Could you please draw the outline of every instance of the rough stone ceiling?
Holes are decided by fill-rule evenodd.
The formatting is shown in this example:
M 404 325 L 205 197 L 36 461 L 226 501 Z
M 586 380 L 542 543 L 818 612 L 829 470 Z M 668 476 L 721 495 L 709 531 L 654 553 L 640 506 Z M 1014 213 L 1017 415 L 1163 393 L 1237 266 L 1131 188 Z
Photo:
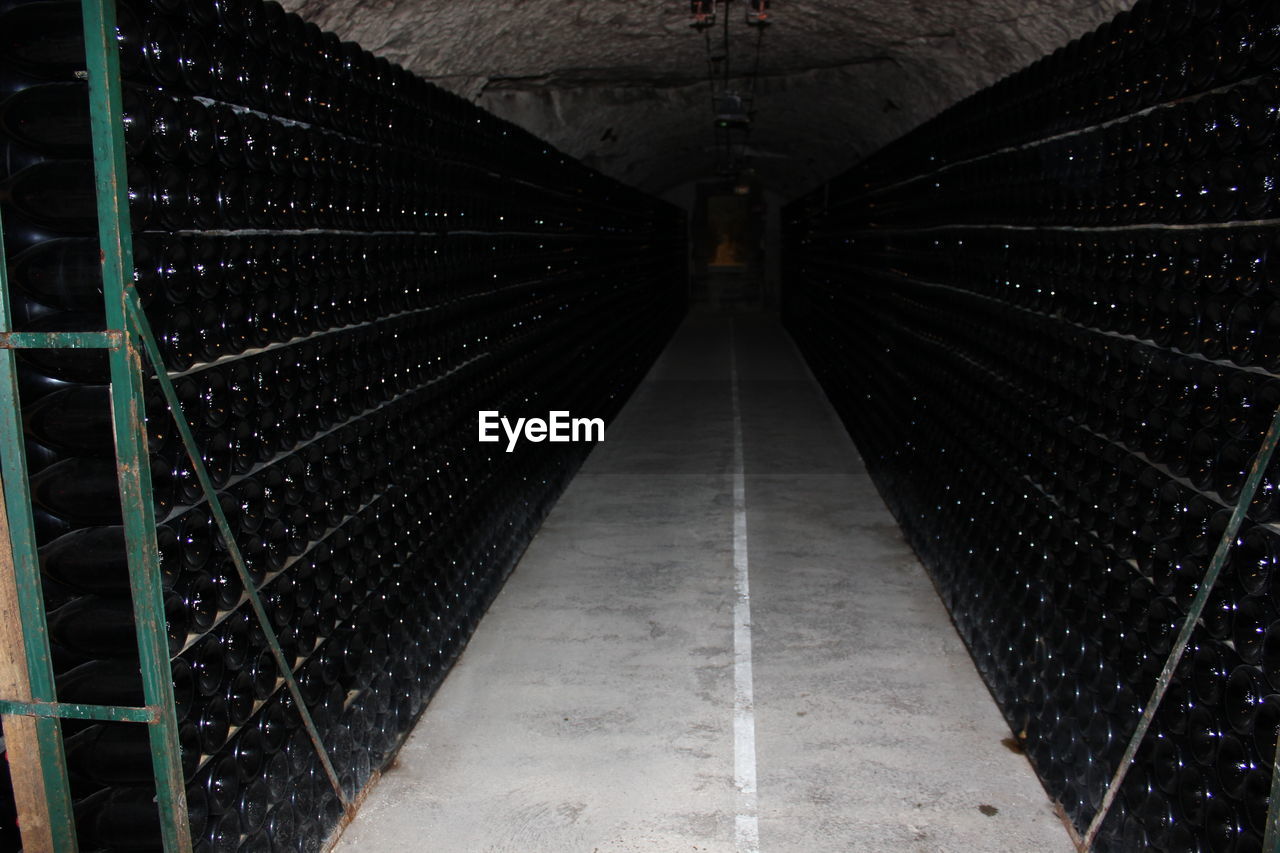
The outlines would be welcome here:
M 285 7 L 525 127 L 604 172 L 655 193 L 714 174 L 714 149 L 704 36 L 690 28 L 686 0 L 285 0 Z M 772 0 L 773 25 L 764 33 L 756 92 L 756 119 L 750 142 L 755 165 L 765 186 L 789 198 L 799 194 L 974 91 L 1019 68 L 1131 6 L 1134 0 Z M 748 72 L 754 60 L 755 31 L 744 24 L 744 0 L 730 0 L 731 68 Z

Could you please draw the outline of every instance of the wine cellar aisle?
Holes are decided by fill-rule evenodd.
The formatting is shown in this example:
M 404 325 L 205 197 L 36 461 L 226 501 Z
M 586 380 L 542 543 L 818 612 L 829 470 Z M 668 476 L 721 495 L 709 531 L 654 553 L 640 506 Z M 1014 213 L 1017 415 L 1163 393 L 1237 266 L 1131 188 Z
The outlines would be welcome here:
M 1280 853 L 1280 0 L 1039 0 L 1005 21 L 1005 0 L 848 0 L 598 0 L 580 4 L 325 0 L 0 0 L 0 853 L 327 853 L 332 849 L 474 851 L 1007 851 L 1011 853 Z
M 732 362 L 738 373 L 750 576 L 760 845 L 765 850 L 953 851 L 1069 851 L 1070 839 L 1026 761 L 1001 742 L 1010 736 L 934 591 L 876 493 L 849 439 L 784 332 L 771 318 L 693 314 L 553 509 L 449 677 L 339 843 L 342 853 L 383 850 L 732 850 L 741 800 L 735 791 L 734 482 Z

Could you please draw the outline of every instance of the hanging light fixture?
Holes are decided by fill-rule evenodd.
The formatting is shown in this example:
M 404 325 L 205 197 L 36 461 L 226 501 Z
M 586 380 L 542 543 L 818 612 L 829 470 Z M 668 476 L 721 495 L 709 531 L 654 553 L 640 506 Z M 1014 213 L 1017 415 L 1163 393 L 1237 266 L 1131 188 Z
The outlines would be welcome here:
M 728 5 L 735 0 L 690 0 L 691 26 L 703 32 L 706 47 L 708 76 L 713 113 L 713 126 L 718 174 L 737 175 L 750 163 L 747 142 L 755 118 L 754 103 L 765 26 L 771 23 L 770 0 L 742 0 L 747 25 L 756 29 L 753 66 L 748 74 L 739 74 L 736 80 L 731 71 L 731 18 Z M 713 41 L 712 28 L 717 25 L 717 3 L 724 3 L 721 32 Z
M 691 26 L 697 29 L 701 29 L 714 26 L 716 19 L 715 0 L 690 0 L 690 12 L 692 20 Z
M 715 113 L 715 120 L 717 128 L 748 130 L 751 123 L 751 102 L 738 93 L 730 91 L 726 91 L 714 95 L 713 105 Z

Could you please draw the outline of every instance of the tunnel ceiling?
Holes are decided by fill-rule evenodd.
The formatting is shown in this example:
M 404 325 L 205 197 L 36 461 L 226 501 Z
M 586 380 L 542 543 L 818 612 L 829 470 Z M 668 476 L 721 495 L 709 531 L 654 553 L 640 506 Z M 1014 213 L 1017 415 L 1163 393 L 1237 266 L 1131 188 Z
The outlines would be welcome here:
M 704 35 L 690 28 L 686 0 L 286 0 L 283 5 L 524 127 L 598 169 L 653 193 L 690 181 L 715 175 L 715 156 Z M 761 183 L 787 197 L 795 196 L 923 121 L 951 103 L 1017 69 L 1133 5 L 1131 0 L 772 0 L 773 25 L 764 32 L 756 88 L 756 118 L 749 142 Z M 744 0 L 730 0 L 730 70 L 749 73 L 755 58 L 755 31 L 744 23 Z

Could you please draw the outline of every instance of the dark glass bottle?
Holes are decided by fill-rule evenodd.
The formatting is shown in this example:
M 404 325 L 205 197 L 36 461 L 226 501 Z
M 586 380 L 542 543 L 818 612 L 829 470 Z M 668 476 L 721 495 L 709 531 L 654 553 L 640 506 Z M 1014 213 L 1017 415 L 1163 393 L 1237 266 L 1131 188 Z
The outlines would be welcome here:
M 239 797 L 240 786 L 235 759 L 230 755 L 221 755 L 213 758 L 198 777 L 197 784 L 206 792 L 209 814 L 213 817 L 218 818 L 230 811 Z
M 242 670 L 229 675 L 224 695 L 228 711 L 228 716 L 230 724 L 235 727 L 242 726 L 253 713 L 255 700 L 254 683 L 252 676 L 248 671 Z
M 120 523 L 119 485 L 116 481 L 115 460 L 102 460 L 74 457 L 49 467 L 31 479 L 32 496 L 37 506 L 75 526 Z M 168 515 L 170 497 L 164 491 L 168 470 L 154 469 L 151 476 L 156 518 Z
M 239 845 L 240 833 L 240 816 L 232 807 L 209 823 L 203 840 L 205 848 L 211 853 L 235 853 Z
M 1249 778 L 1259 767 L 1257 759 L 1253 752 L 1252 744 L 1232 734 L 1225 734 L 1221 740 L 1215 764 L 1217 775 L 1223 790 L 1229 796 L 1238 800 L 1244 799 L 1249 785 Z
M 49 614 L 48 623 L 51 639 L 68 649 L 92 657 L 136 659 L 138 654 L 135 623 L 132 602 L 128 599 L 117 599 L 86 595 L 75 599 Z M 173 591 L 166 598 L 166 619 L 170 654 L 175 654 L 183 647 L 188 631 L 187 610 L 181 598 Z
M 0 18 L 0 57 L 5 65 L 24 72 L 49 79 L 71 80 L 76 72 L 86 68 L 81 7 L 73 2 L 54 2 L 36 2 L 13 5 Z M 120 46 L 120 63 L 122 72 L 128 75 L 137 68 L 140 53 L 139 46 L 140 27 L 130 9 L 123 4 L 117 4 L 117 41 Z
M 79 776 L 108 786 L 143 785 L 153 782 L 154 773 L 149 736 L 145 727 L 136 724 L 118 723 L 98 723 L 66 739 L 66 750 L 69 768 Z M 180 737 L 184 775 L 189 776 L 195 771 L 200 755 L 194 724 L 187 722 L 180 727 Z
M 297 844 L 297 828 L 298 820 L 293 808 L 286 799 L 275 804 L 266 816 L 265 831 L 272 840 L 273 846 L 273 853 L 277 850 L 290 850 L 295 848 Z
M 1258 755 L 1264 757 L 1276 755 L 1276 748 L 1277 732 L 1280 727 L 1280 694 L 1272 692 L 1263 697 L 1262 701 L 1256 705 L 1256 712 L 1253 722 L 1254 747 Z
M 1232 638 L 1236 651 L 1242 660 L 1248 663 L 1257 663 L 1261 659 L 1266 631 L 1269 625 L 1276 620 L 1277 614 L 1275 609 L 1267 598 L 1250 595 L 1239 599 L 1232 619 Z
M 142 683 L 138 663 L 114 660 L 94 660 L 83 664 L 58 676 L 56 685 L 59 701 L 75 703 L 140 707 L 144 705 Z M 185 710 L 192 705 L 194 686 L 189 666 L 180 659 L 176 659 L 172 664 L 173 683 L 181 718 L 185 717 Z
M 149 849 L 160 839 L 160 816 L 153 788 L 139 787 L 135 788 L 122 787 L 102 790 L 75 805 L 77 831 L 82 843 L 86 842 L 110 849 Z
M 195 717 L 202 753 L 214 754 L 221 750 L 226 742 L 230 728 L 228 710 L 224 698 L 220 695 L 214 695 L 200 700 L 199 714 Z
M 85 81 L 34 84 L 0 102 L 0 131 L 13 141 L 41 154 L 63 157 L 84 158 L 92 155 L 88 89 Z M 138 154 L 146 144 L 146 102 L 135 88 L 125 86 L 122 91 L 123 100 L 122 107 L 127 151 Z
M 1228 720 L 1236 732 L 1244 736 L 1252 736 L 1254 719 L 1266 695 L 1270 692 L 1262 670 L 1255 666 L 1246 665 L 1234 668 L 1228 680 L 1224 696 L 1224 708 Z M 1262 658 L 1261 651 L 1267 626 L 1249 627 L 1248 633 L 1258 635 L 1256 640 L 1251 635 L 1236 642 L 1237 649 L 1241 651 L 1241 657 L 1247 661 L 1256 661 Z M 1274 617 L 1259 621 L 1274 622 Z M 1247 649 L 1240 649 L 1241 645 L 1245 645 Z
M 61 450 L 103 456 L 114 455 L 113 426 L 108 387 L 99 385 L 66 387 L 38 400 L 23 411 L 25 432 L 48 446 Z
M 176 580 L 174 587 L 174 591 L 180 599 L 191 631 L 197 634 L 202 634 L 212 627 L 218 613 L 218 592 L 213 583 L 210 574 L 206 571 L 187 571 Z
M 97 213 L 93 166 L 89 160 L 60 160 L 35 163 L 11 175 L 0 184 L 0 204 L 12 209 L 21 217 L 39 227 L 66 234 L 94 234 L 97 228 Z
M 130 590 L 126 547 L 123 528 L 119 526 L 100 526 L 74 530 L 52 541 L 40 549 L 41 570 L 46 576 L 78 592 L 116 596 L 127 595 Z M 165 556 L 175 554 L 176 540 L 171 529 L 162 525 L 156 529 L 160 552 L 159 566 L 163 585 L 167 588 L 173 585 L 178 569 L 175 558 Z
M 10 140 L 40 153 L 64 157 L 83 157 L 91 154 L 90 145 L 89 107 L 87 86 L 82 83 L 52 83 L 26 88 L 0 103 L 0 129 Z
M 226 662 L 221 638 L 216 635 L 207 635 L 197 641 L 185 655 L 189 660 L 195 680 L 195 688 L 201 697 L 212 697 L 219 694 L 223 677 L 226 671 Z
M 47 540 L 76 527 L 99 525 L 118 525 L 122 520 L 115 461 L 76 457 L 52 465 L 31 478 L 32 494 L 36 507 L 48 514 L 49 520 L 36 532 Z M 168 472 L 158 468 L 152 471 L 152 491 L 156 517 L 163 518 L 168 512 L 170 497 L 165 490 Z
M 260 648 L 249 664 L 249 673 L 252 680 L 254 697 L 259 700 L 265 700 L 276 687 L 279 671 L 275 656 L 269 648 Z

